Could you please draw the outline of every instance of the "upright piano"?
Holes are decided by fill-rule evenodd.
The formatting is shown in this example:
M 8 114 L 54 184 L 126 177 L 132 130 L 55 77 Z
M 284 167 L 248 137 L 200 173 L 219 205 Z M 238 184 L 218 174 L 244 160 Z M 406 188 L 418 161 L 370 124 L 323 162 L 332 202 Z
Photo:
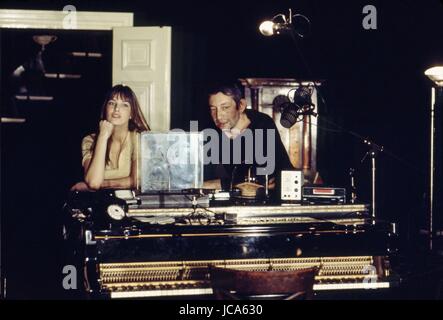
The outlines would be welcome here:
M 367 204 L 342 205 L 229 205 L 204 207 L 194 203 L 193 207 L 169 208 L 147 208 L 142 205 L 110 196 L 106 201 L 94 201 L 87 203 L 78 200 L 78 193 L 67 206 L 66 239 L 75 253 L 78 266 L 84 269 L 84 290 L 93 297 L 120 298 L 211 298 L 212 291 L 208 267 L 214 266 L 246 270 L 293 270 L 317 267 L 319 271 L 315 279 L 314 292 L 353 291 L 362 289 L 381 290 L 388 289 L 400 281 L 391 267 L 391 258 L 396 252 L 396 226 L 387 222 L 370 220 Z

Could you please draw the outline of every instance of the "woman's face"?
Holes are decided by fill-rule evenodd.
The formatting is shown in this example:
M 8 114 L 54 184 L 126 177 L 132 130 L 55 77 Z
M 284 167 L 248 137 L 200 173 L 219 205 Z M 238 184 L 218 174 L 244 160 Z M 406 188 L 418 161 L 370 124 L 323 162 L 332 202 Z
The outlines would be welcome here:
M 106 120 L 110 122 L 116 126 L 128 125 L 131 114 L 132 108 L 129 102 L 121 99 L 123 98 L 119 96 L 115 96 L 107 102 L 106 109 Z

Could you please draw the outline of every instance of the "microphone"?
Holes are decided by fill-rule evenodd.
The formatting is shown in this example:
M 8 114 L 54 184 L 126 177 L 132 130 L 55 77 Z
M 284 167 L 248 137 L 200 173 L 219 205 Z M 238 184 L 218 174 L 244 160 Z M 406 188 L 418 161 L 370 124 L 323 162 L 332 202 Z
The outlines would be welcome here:
M 303 116 L 310 115 L 317 116 L 317 112 L 314 112 L 315 106 L 311 100 L 311 96 L 313 91 L 311 87 L 301 86 L 295 91 L 294 98 L 294 102 L 291 102 L 289 98 L 283 95 L 279 95 L 274 98 L 273 103 L 274 108 L 279 109 L 281 113 L 280 123 L 283 127 L 288 128 L 292 127 L 295 123 L 302 120 Z

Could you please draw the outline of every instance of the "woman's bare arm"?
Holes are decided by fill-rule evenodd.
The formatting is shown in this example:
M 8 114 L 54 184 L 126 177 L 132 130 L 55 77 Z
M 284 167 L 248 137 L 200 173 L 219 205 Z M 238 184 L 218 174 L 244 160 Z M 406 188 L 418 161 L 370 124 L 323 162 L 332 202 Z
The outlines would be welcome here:
M 137 180 L 137 164 L 135 160 L 133 160 L 131 164 L 131 173 L 129 177 L 122 178 L 116 179 L 104 179 L 100 187 L 101 188 L 123 189 L 132 189 L 136 188 Z
M 113 129 L 113 125 L 109 122 L 103 119 L 100 123 L 100 132 L 97 137 L 94 151 L 91 159 L 84 162 L 85 181 L 89 188 L 95 190 L 100 188 L 104 180 L 104 176 L 106 156 L 106 152 L 108 140 L 112 133 Z

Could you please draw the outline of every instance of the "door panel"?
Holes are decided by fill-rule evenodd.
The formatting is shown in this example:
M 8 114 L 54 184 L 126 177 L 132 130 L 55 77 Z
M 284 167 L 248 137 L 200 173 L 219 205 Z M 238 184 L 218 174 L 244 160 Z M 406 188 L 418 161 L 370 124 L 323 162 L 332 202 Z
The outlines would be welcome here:
M 131 87 L 137 95 L 142 110 L 150 126 L 153 131 L 168 131 L 170 128 L 170 95 L 171 53 L 171 27 L 119 27 L 113 29 L 113 85 L 122 83 Z

